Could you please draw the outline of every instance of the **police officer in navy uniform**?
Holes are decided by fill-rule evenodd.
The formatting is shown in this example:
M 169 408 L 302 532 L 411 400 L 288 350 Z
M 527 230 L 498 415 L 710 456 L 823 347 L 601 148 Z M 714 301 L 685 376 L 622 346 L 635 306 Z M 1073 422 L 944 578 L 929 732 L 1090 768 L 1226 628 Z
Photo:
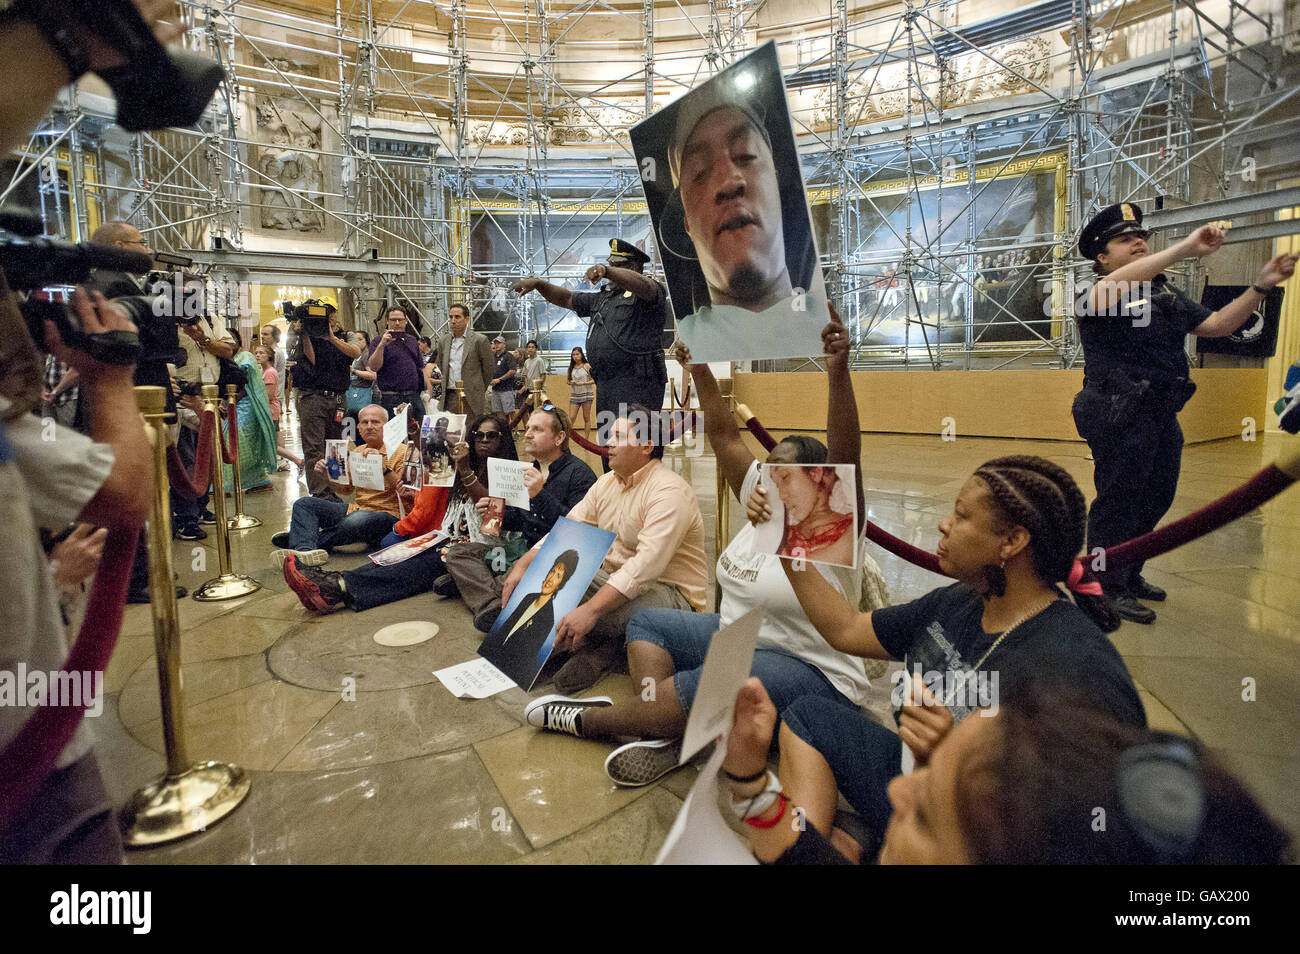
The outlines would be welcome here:
M 1088 442 L 1094 456 L 1096 496 L 1088 517 L 1088 550 L 1111 547 L 1153 530 L 1173 503 L 1179 473 L 1183 437 L 1176 415 L 1195 391 L 1185 350 L 1186 334 L 1213 338 L 1231 334 L 1249 319 L 1271 288 L 1293 275 L 1295 255 L 1280 255 L 1264 266 L 1253 285 L 1235 300 L 1214 312 L 1190 299 L 1167 282 L 1163 269 L 1186 258 L 1207 256 L 1223 246 L 1224 231 L 1207 224 L 1162 252 L 1149 252 L 1141 207 L 1128 202 L 1106 207 L 1085 226 L 1079 241 L 1080 254 L 1093 260 L 1098 281 L 1077 304 L 1078 327 L 1085 358 L 1084 388 L 1074 399 L 1073 414 L 1079 434 Z M 1142 579 L 1140 564 L 1099 571 L 1101 582 L 1123 619 L 1141 623 L 1153 623 L 1156 613 L 1138 600 L 1164 601 L 1166 592 Z
M 574 292 L 533 276 L 515 284 L 512 290 L 521 295 L 536 290 L 549 302 L 590 318 L 585 352 L 597 384 L 596 399 L 598 434 L 603 445 L 620 405 L 640 404 L 652 409 L 660 409 L 668 377 L 664 355 L 664 337 L 667 309 L 667 288 L 642 273 L 649 256 L 631 243 L 618 239 L 610 239 L 607 263 L 592 266 L 584 276 L 589 283 L 606 282 L 606 287 L 596 292 Z

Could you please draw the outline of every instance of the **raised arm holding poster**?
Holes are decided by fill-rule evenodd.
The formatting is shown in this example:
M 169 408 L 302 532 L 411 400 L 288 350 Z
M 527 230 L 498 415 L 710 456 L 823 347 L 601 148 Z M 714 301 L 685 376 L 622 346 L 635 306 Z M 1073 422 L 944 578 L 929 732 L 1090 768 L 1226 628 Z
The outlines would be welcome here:
M 698 362 L 811 356 L 822 353 L 820 332 L 828 320 L 825 291 L 775 42 L 769 42 L 629 130 L 681 338 Z

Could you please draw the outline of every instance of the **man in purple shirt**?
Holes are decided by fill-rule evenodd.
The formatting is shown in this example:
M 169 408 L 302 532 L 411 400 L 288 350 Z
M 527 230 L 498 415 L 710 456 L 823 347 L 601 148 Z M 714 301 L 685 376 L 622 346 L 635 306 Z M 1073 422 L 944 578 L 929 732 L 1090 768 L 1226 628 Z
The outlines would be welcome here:
M 407 328 L 410 323 L 407 313 L 401 306 L 394 305 L 387 308 L 385 315 L 386 331 L 372 343 L 367 368 L 377 373 L 376 383 L 380 391 L 380 403 L 392 416 L 396 407 L 404 403 L 411 404 L 411 413 L 417 421 L 424 416 L 424 407 L 421 395 L 424 362 L 419 347 L 419 338 Z

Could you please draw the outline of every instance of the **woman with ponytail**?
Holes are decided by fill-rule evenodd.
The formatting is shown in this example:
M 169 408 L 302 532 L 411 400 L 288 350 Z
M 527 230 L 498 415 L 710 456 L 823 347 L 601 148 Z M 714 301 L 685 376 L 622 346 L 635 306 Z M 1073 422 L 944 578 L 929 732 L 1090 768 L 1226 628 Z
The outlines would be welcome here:
M 994 459 L 981 466 L 961 488 L 952 513 L 940 522 L 939 567 L 958 581 L 906 604 L 861 613 L 824 582 L 824 577 L 786 559 L 781 562 L 804 611 L 822 637 L 838 651 L 869 658 L 902 660 L 907 668 L 895 674 L 892 691 L 898 735 L 866 717 L 804 697 L 785 708 L 779 730 L 782 799 L 757 798 L 756 805 L 798 804 L 806 821 L 850 857 L 874 853 L 868 849 L 884 832 L 892 810 L 885 790 L 893 777 L 927 763 L 937 744 L 963 719 L 982 710 L 995 714 L 1000 691 L 1031 682 L 1039 691 L 1080 690 L 1094 707 L 1124 724 L 1145 728 L 1145 711 L 1124 662 L 1100 630 L 1118 624 L 1097 582 L 1083 582 L 1083 565 L 1075 558 L 1085 544 L 1086 506 L 1081 492 L 1066 471 L 1042 458 L 1024 455 Z M 798 860 L 795 829 L 755 817 L 755 848 L 761 860 Z M 729 752 L 725 764 L 738 803 L 763 795 L 762 768 L 753 751 Z M 833 830 L 838 789 L 866 824 L 855 838 Z M 770 517 L 761 484 L 749 501 L 749 518 L 758 523 Z M 1059 587 L 1063 582 L 1071 589 L 1075 603 Z

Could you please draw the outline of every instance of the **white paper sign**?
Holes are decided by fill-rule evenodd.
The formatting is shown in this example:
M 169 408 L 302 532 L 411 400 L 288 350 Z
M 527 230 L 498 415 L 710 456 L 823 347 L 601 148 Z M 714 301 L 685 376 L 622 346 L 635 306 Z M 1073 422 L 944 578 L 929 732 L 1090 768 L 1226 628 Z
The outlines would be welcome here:
M 718 775 L 726 753 L 725 739 L 720 741 L 689 792 L 655 861 L 655 865 L 754 865 L 758 863 L 746 844 L 727 824 L 718 807 Z
M 386 454 L 390 454 L 408 438 L 408 422 L 409 406 L 405 406 L 400 413 L 391 418 L 383 427 L 383 438 Z
M 716 633 L 712 638 L 703 666 L 685 731 L 679 764 L 683 764 L 702 748 L 720 736 L 728 735 L 732 726 L 736 696 L 749 676 L 760 628 L 764 617 L 763 607 L 757 607 Z
M 524 481 L 524 470 L 532 469 L 529 463 L 492 458 L 488 458 L 489 496 L 504 498 L 506 505 L 530 511 L 530 499 Z
M 516 683 L 485 659 L 476 658 L 469 661 L 434 672 L 435 677 L 454 695 L 460 698 L 486 698 L 505 690 L 516 687 Z
M 357 488 L 381 491 L 385 489 L 383 472 L 384 458 L 382 454 L 366 454 L 354 451 L 349 454 L 349 464 L 352 485 Z

